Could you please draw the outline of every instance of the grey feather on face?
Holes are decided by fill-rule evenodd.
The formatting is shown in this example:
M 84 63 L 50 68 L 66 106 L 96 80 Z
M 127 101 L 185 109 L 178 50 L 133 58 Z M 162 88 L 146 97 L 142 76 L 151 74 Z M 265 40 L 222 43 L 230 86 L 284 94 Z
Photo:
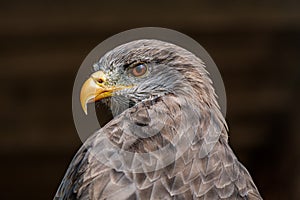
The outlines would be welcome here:
M 173 94 L 186 97 L 187 98 L 196 96 L 202 105 L 207 105 L 218 110 L 219 108 L 214 90 L 211 85 L 211 81 L 207 75 L 204 64 L 200 59 L 190 52 L 176 45 L 156 40 L 137 40 L 117 47 L 104 55 L 94 67 L 94 71 L 104 70 L 108 77 L 110 83 L 117 85 L 125 85 L 129 86 L 134 85 L 134 87 L 117 91 L 110 99 L 104 99 L 104 102 L 109 105 L 114 115 L 118 115 L 125 110 L 139 102 L 151 99 L 169 94 Z M 147 73 L 141 77 L 135 77 L 129 74 L 127 69 L 139 63 L 143 63 L 147 65 L 148 69 Z

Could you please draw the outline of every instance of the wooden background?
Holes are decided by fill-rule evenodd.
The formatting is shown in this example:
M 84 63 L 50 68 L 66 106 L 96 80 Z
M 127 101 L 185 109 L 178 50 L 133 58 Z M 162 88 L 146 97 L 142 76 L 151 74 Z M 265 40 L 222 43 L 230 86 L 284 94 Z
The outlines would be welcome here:
M 85 56 L 99 43 L 108 37 L 121 31 L 137 27 L 152 26 L 171 28 L 193 37 L 208 51 L 218 66 L 224 80 L 228 99 L 227 121 L 230 128 L 230 142 L 238 157 L 251 173 L 264 199 L 300 199 L 300 138 L 299 134 L 300 122 L 299 93 L 300 79 L 300 3 L 296 1 L 259 0 L 249 1 L 222 1 L 218 0 L 197 2 L 187 1 L 178 2 L 153 0 L 146 3 L 139 1 L 68 1 L 50 0 L 2 1 L 0 3 L 0 64 L 1 68 L 0 91 L 1 110 L 0 115 L 0 170 L 1 174 L 0 185 L 1 199 L 52 199 L 66 169 L 72 157 L 81 144 L 73 124 L 71 104 L 73 82 L 77 71 Z

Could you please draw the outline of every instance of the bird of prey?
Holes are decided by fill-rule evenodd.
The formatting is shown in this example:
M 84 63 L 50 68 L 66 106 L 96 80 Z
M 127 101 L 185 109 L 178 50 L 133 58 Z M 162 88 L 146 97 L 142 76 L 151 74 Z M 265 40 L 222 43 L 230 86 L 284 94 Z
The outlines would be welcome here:
M 74 157 L 59 187 L 54 199 L 109 199 L 116 200 L 139 199 L 145 200 L 170 199 L 262 199 L 251 177 L 245 167 L 240 163 L 228 144 L 228 130 L 225 120 L 220 111 L 215 92 L 204 62 L 188 50 L 170 43 L 152 39 L 142 39 L 133 41 L 119 46 L 108 52 L 94 65 L 92 74 L 85 82 L 82 87 L 80 97 L 83 110 L 87 113 L 87 104 L 94 102 L 100 102 L 109 107 L 114 117 L 103 127 L 90 136 Z

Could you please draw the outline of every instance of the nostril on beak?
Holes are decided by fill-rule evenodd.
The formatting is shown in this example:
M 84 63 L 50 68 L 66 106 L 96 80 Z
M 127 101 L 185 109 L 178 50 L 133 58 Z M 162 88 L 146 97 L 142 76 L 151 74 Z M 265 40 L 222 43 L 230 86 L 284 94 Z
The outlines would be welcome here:
M 105 81 L 102 79 L 98 79 L 97 82 L 99 83 L 103 83 Z
M 94 83 L 100 84 L 104 83 L 106 80 L 105 74 L 101 71 L 100 71 L 93 73 L 91 76 L 91 78 L 96 82 Z

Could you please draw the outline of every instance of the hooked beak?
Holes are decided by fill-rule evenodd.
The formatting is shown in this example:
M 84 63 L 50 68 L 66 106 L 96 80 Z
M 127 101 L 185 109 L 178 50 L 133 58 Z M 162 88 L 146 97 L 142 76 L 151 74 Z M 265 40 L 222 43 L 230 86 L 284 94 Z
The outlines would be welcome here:
M 108 84 L 106 76 L 103 71 L 99 71 L 92 74 L 89 79 L 86 80 L 81 89 L 80 98 L 81 106 L 86 115 L 87 113 L 87 104 L 93 102 L 95 102 L 101 99 L 112 96 L 113 92 L 117 90 L 122 90 L 120 89 L 129 88 L 126 86 L 112 86 Z

